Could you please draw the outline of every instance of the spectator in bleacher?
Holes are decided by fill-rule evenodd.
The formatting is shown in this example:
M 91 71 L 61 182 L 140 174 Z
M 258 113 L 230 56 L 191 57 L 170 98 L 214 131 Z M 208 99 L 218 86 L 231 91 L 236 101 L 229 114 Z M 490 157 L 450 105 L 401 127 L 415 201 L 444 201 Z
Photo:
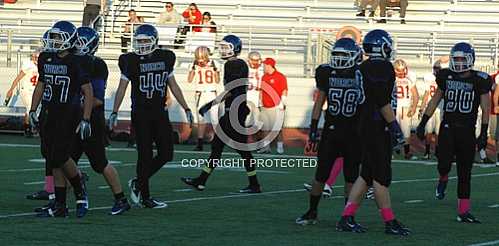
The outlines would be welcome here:
M 204 12 L 203 15 L 202 25 L 203 25 L 200 30 L 202 32 L 207 32 L 216 33 L 216 23 L 213 21 L 212 20 L 210 12 Z
M 83 14 L 82 26 L 88 26 L 93 28 L 92 23 L 93 25 L 93 22 L 99 15 L 104 13 L 106 9 L 106 0 L 84 0 L 84 5 L 85 5 L 84 9 Z
M 201 28 L 198 26 L 202 24 L 202 14 L 195 3 L 191 3 L 187 9 L 182 13 L 182 15 L 185 19 L 186 22 L 190 25 L 198 25 L 191 28 L 195 32 L 199 32 Z M 186 30 L 189 31 L 189 28 Z
M 386 23 L 386 9 L 389 2 L 393 2 L 394 1 L 385 0 L 381 0 L 379 1 L 380 9 L 380 15 L 381 19 L 377 21 L 379 22 L 377 23 Z M 399 2 L 400 12 L 401 24 L 405 24 L 405 17 L 408 4 L 408 0 L 401 0 L 397 2 Z
M 166 11 L 160 13 L 159 19 L 157 23 L 158 24 L 178 24 L 180 21 L 180 17 L 179 13 L 175 10 L 174 5 L 172 2 L 166 2 L 165 9 L 166 7 Z
M 355 16 L 360 17 L 365 17 L 365 12 L 368 4 L 369 5 L 371 6 L 369 17 L 374 17 L 376 10 L 377 9 L 379 4 L 379 0 L 361 0 L 360 2 L 359 9 L 359 13 Z
M 284 120 L 279 117 L 284 117 L 284 113 L 286 108 L 286 100 L 288 93 L 287 79 L 283 74 L 276 70 L 276 61 L 271 58 L 267 58 L 262 62 L 264 65 L 264 74 L 261 83 L 261 95 L 262 107 L 259 116 L 260 120 L 263 124 L 261 129 L 263 136 L 267 136 L 271 132 L 277 132 L 278 135 L 277 140 L 277 154 L 283 154 L 284 152 L 282 129 L 283 124 L 279 124 L 279 120 Z M 264 141 L 264 146 L 257 153 L 271 153 L 270 143 L 269 141 Z
M 137 16 L 136 12 L 134 9 L 130 9 L 128 12 L 129 19 L 127 21 L 125 25 L 123 34 L 122 35 L 121 40 L 122 52 L 125 53 L 128 51 L 129 42 L 131 41 L 131 31 L 132 25 L 134 29 L 139 25 L 133 25 L 138 23 L 143 23 L 140 18 L 141 17 Z

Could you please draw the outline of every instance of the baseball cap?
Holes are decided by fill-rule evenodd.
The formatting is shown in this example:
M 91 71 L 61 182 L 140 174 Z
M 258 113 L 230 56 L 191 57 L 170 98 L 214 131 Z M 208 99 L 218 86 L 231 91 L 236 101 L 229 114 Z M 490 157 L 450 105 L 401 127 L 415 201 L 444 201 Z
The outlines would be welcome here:
M 275 68 L 276 62 L 273 58 L 267 58 L 261 63 L 268 65 L 269 65 Z

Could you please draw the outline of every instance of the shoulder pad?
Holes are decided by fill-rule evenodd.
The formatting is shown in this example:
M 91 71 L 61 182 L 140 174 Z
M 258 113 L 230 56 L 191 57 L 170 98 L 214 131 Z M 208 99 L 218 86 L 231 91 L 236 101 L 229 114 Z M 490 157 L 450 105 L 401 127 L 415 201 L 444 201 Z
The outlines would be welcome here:
M 476 75 L 484 79 L 489 79 L 490 76 L 486 73 L 481 71 L 477 71 Z

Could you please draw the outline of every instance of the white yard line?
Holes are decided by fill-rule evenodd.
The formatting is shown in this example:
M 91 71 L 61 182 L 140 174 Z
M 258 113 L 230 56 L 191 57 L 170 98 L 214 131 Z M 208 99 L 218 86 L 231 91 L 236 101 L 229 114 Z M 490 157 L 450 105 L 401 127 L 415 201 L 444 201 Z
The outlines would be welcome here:
M 468 245 L 471 246 L 482 246 L 495 245 L 499 245 L 499 240 L 497 240 L 493 241 L 486 242 L 474 244 Z
M 25 182 L 24 185 L 34 185 L 43 184 L 46 182 L 44 181 L 36 181 L 34 182 Z
M 286 190 L 264 192 L 256 194 L 232 194 L 219 196 L 199 197 L 166 201 L 164 202 L 169 203 L 178 203 L 198 201 L 209 200 L 217 200 L 230 198 L 234 198 L 254 196 L 262 196 L 275 194 L 279 194 L 300 192 L 304 192 L 304 189 L 292 189 Z M 429 178 L 427 179 L 421 179 L 401 180 L 397 180 L 391 183 L 411 183 L 422 182 L 435 181 L 439 179 L 435 178 Z M 15 214 L 0 215 L 0 219 L 15 217 L 32 216 L 37 214 L 35 213 L 18 213 Z M 472 175 L 472 177 L 478 177 L 495 176 L 499 175 L 499 171 L 494 173 Z M 104 207 L 98 207 L 90 208 L 90 210 L 101 210 L 110 209 L 110 206 L 106 206 Z M 333 186 L 333 188 L 339 188 L 344 186 Z M 455 179 L 458 177 L 449 177 L 449 179 Z M 340 198 L 343 196 L 335 196 L 334 198 Z M 492 244 L 484 244 L 487 245 L 494 245 Z

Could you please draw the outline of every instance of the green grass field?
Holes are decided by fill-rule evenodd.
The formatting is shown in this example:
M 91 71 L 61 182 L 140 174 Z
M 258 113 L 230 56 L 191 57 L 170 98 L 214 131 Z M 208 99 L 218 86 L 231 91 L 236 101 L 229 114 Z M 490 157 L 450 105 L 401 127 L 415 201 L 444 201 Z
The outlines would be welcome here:
M 178 180 L 182 176 L 199 174 L 199 169 L 179 168 L 180 160 L 185 159 L 208 157 L 208 152 L 200 153 L 190 152 L 192 146 L 176 145 L 175 161 L 155 175 L 150 183 L 152 196 L 168 201 L 169 208 L 156 210 L 135 208 L 120 216 L 107 215 L 114 200 L 103 178 L 93 172 L 86 163 L 81 163 L 82 168 L 90 175 L 89 187 L 90 205 L 92 209 L 84 219 L 77 219 L 72 211 L 69 218 L 42 219 L 33 217 L 32 209 L 45 203 L 41 201 L 30 201 L 25 199 L 25 195 L 41 188 L 44 172 L 44 163 L 31 161 L 41 158 L 37 139 L 28 139 L 18 136 L 0 135 L 0 237 L 2 245 L 138 245 L 451 245 L 466 245 L 499 240 L 499 204 L 498 188 L 499 184 L 499 169 L 479 167 L 473 169 L 472 207 L 474 215 L 481 219 L 483 224 L 461 224 L 456 222 L 456 180 L 452 178 L 449 183 L 447 197 L 442 201 L 435 200 L 434 193 L 436 166 L 431 163 L 393 161 L 393 183 L 391 187 L 392 201 L 396 216 L 414 232 L 411 236 L 404 238 L 384 234 L 380 216 L 373 201 L 366 201 L 358 212 L 357 221 L 370 229 L 366 234 L 359 234 L 336 232 L 334 226 L 340 215 L 343 207 L 342 188 L 342 177 L 333 192 L 335 197 L 321 201 L 319 213 L 320 223 L 314 226 L 302 227 L 294 224 L 294 219 L 304 213 L 308 206 L 308 197 L 301 185 L 312 179 L 314 168 L 280 168 L 260 169 L 259 176 L 265 193 L 254 195 L 243 195 L 234 193 L 247 184 L 246 174 L 241 170 L 217 169 L 208 182 L 206 191 L 200 192 L 191 190 Z M 125 143 L 113 143 L 112 150 L 108 151 L 108 158 L 115 162 L 124 186 L 135 173 L 136 151 L 123 149 Z M 301 155 L 302 149 L 287 149 L 289 155 Z M 288 156 L 265 156 L 265 158 L 292 158 Z M 234 157 L 233 153 L 224 155 L 229 158 Z M 450 175 L 455 177 L 455 167 Z

